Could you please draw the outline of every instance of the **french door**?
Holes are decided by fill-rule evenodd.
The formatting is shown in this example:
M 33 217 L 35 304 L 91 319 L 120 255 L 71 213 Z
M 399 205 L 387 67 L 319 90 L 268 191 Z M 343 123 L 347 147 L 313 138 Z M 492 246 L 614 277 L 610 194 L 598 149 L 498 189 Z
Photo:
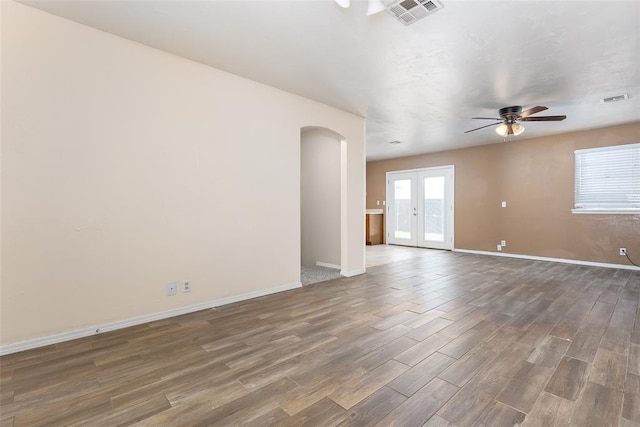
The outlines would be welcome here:
M 387 243 L 408 246 L 453 250 L 454 165 L 417 170 L 387 173 Z

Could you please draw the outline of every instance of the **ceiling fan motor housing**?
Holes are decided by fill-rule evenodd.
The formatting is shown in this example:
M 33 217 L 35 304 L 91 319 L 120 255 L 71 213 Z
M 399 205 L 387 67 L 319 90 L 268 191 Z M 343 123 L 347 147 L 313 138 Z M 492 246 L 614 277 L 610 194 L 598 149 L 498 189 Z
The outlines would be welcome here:
M 519 115 L 522 111 L 522 107 L 520 106 L 513 106 L 509 107 L 505 107 L 500 109 L 499 112 L 500 117 L 506 120 L 509 120 L 514 121 Z

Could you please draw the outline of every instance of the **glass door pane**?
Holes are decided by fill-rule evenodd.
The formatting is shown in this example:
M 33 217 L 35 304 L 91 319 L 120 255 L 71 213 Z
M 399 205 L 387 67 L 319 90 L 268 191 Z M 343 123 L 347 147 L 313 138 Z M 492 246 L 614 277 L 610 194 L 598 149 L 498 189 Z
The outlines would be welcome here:
M 453 196 L 454 166 L 441 166 L 422 170 L 418 172 L 418 181 L 419 185 L 418 192 L 419 201 L 418 208 L 418 247 L 453 250 Z
M 394 238 L 399 239 L 412 239 L 412 203 L 411 196 L 412 184 L 411 179 L 394 180 L 394 228 L 393 230 Z
M 417 246 L 418 237 L 417 226 L 418 223 L 417 218 L 417 175 L 414 173 L 392 173 L 388 175 L 387 200 L 388 200 L 387 221 L 387 243 L 409 246 Z
M 423 205 L 424 209 L 423 222 L 424 220 L 424 241 L 445 242 L 445 214 L 444 210 L 445 192 L 445 180 L 444 176 L 437 176 L 433 177 L 425 177 L 423 181 L 424 189 Z

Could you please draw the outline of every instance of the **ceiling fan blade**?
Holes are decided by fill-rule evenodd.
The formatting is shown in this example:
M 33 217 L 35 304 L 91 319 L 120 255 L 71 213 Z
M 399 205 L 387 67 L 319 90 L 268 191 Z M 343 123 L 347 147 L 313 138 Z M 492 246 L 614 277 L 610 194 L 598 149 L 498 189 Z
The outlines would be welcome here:
M 471 119 L 475 119 L 490 120 L 494 120 L 501 121 L 504 119 L 498 118 L 481 117 L 474 117 Z
M 502 121 L 500 121 L 500 122 L 487 125 L 477 128 L 466 131 L 463 133 L 467 133 L 475 131 L 492 126 L 494 126 L 498 125 L 502 123 Z
M 537 113 L 548 109 L 548 107 L 542 106 L 536 106 L 522 112 L 519 115 L 520 118 L 524 118 Z
M 565 119 L 566 119 L 566 115 L 558 115 L 554 116 L 549 116 L 529 117 L 522 118 L 519 120 L 524 121 L 561 121 Z

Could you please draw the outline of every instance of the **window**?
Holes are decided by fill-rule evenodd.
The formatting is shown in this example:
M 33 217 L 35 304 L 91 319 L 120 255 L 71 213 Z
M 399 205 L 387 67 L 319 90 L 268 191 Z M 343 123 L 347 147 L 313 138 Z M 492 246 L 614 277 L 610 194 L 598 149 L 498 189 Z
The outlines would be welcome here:
M 623 213 L 640 214 L 640 143 L 579 150 L 575 150 L 575 201 L 573 213 Z

